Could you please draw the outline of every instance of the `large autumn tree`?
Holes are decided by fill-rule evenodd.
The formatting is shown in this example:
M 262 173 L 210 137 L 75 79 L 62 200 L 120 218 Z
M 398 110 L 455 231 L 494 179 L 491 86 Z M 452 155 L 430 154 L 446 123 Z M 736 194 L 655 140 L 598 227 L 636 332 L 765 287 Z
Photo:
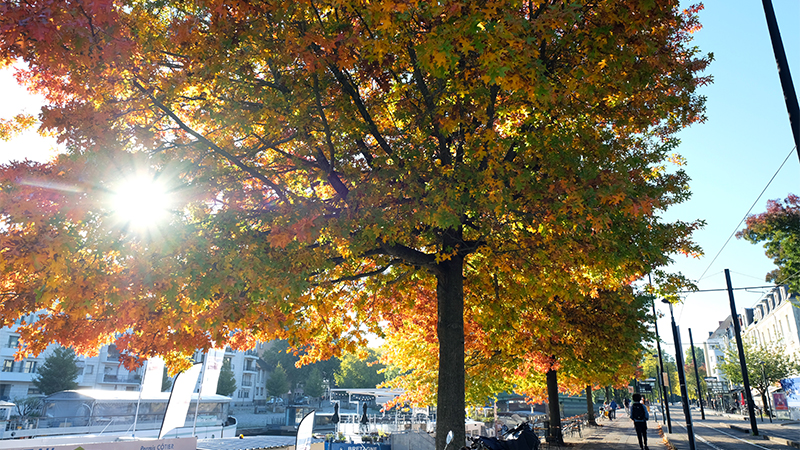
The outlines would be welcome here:
M 688 196 L 686 175 L 664 169 L 676 146 L 675 132 L 703 118 L 703 99 L 694 91 L 708 79 L 697 76 L 708 63 L 690 44 L 690 34 L 698 25 L 693 11 L 680 11 L 678 0 L 524 1 L 271 1 L 35 0 L 0 4 L 0 60 L 25 62 L 19 80 L 45 95 L 48 102 L 40 117 L 43 129 L 57 134 L 68 152 L 50 165 L 14 164 L 4 167 L 0 179 L 2 325 L 32 311 L 44 311 L 38 321 L 20 328 L 23 351 L 40 352 L 49 341 L 65 342 L 86 353 L 115 338 L 128 366 L 153 354 L 164 354 L 171 365 L 181 365 L 198 348 L 226 345 L 244 349 L 258 339 L 286 338 L 312 360 L 355 350 L 383 321 L 401 314 L 413 321 L 418 313 L 413 298 L 387 295 L 394 286 L 430 285 L 436 301 L 423 309 L 436 315 L 437 357 L 433 381 L 438 405 L 437 448 L 443 448 L 447 430 L 462 442 L 465 390 L 465 291 L 476 293 L 468 314 L 488 316 L 497 312 L 478 291 L 486 286 L 520 311 L 554 299 L 584 302 L 668 263 L 672 253 L 695 251 L 688 237 L 695 224 L 661 222 L 661 211 Z M 114 215 L 117 182 L 138 170 L 166 185 L 173 195 L 172 215 L 145 231 Z

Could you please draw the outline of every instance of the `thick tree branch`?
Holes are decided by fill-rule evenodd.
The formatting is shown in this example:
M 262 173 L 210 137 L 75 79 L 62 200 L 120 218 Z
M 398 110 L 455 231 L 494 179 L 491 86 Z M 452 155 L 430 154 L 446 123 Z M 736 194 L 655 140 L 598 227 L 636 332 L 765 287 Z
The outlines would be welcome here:
M 382 135 L 363 102 L 360 96 L 356 90 L 347 79 L 347 78 L 337 67 L 332 64 L 328 64 L 329 69 L 337 81 L 342 87 L 345 93 L 352 99 L 362 118 L 365 122 L 370 133 L 384 152 L 395 160 L 401 168 L 403 165 L 403 161 L 396 158 L 391 147 Z
M 401 245 L 397 245 L 381 244 L 381 249 L 388 255 L 401 259 L 404 263 L 430 268 L 434 267 L 437 263 L 434 255 L 429 254 Z
M 391 267 L 402 262 L 400 259 L 394 259 L 387 264 L 372 271 L 356 274 L 349 276 L 343 277 L 336 279 L 325 282 L 334 284 L 342 282 L 353 281 L 374 276 L 383 273 Z

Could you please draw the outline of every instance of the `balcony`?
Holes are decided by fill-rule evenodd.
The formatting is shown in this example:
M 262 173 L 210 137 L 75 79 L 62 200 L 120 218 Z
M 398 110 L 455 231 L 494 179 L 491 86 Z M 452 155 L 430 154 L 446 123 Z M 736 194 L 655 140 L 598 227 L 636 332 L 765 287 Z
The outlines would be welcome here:
M 103 378 L 103 382 L 106 383 L 132 384 L 139 384 L 141 381 L 141 377 L 138 375 L 124 375 L 108 374 L 104 374 Z
M 258 358 L 259 356 L 256 350 L 252 349 L 244 352 L 245 357 L 249 357 Z
M 106 355 L 105 362 L 119 362 L 120 358 L 120 354 L 118 353 L 110 353 Z

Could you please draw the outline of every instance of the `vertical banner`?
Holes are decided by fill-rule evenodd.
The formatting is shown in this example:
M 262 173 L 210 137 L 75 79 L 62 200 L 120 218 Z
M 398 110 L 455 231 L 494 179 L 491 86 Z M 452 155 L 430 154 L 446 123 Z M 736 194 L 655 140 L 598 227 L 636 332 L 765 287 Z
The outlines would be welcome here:
M 302 420 L 299 425 L 296 437 L 295 450 L 310 450 L 311 448 L 313 428 L 315 419 L 315 411 L 310 411 Z
M 210 349 L 205 359 L 205 366 L 201 383 L 200 392 L 200 397 L 205 397 L 216 394 L 218 382 L 223 362 L 225 350 L 223 349 Z
M 147 360 L 145 371 L 140 391 L 142 396 L 147 397 L 161 392 L 162 386 L 164 363 L 163 359 L 159 357 L 154 357 Z
M 162 440 L 168 432 L 180 427 L 184 426 L 192 395 L 196 385 L 202 364 L 196 364 L 189 369 L 181 373 L 175 378 L 164 418 L 158 438 Z

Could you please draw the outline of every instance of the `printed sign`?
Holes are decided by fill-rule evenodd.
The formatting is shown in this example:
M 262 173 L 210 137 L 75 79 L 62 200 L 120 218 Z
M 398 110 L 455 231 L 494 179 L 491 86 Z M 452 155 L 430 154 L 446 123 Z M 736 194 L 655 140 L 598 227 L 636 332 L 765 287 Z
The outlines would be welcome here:
M 789 409 L 788 401 L 786 395 L 783 393 L 773 393 L 773 402 L 775 410 L 780 411 L 788 411 Z

